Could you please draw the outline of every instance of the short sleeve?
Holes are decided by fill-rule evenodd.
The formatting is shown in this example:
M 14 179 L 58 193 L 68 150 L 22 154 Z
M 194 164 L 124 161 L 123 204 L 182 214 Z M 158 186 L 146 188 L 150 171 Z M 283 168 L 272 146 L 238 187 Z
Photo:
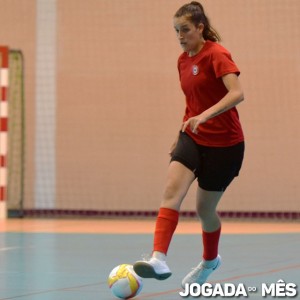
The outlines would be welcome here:
M 231 55 L 227 50 L 223 48 L 220 48 L 215 50 L 212 54 L 212 62 L 214 70 L 215 73 L 217 78 L 219 78 L 225 75 L 230 73 L 234 73 L 238 75 L 240 74 L 240 72 L 234 61 L 232 59 Z

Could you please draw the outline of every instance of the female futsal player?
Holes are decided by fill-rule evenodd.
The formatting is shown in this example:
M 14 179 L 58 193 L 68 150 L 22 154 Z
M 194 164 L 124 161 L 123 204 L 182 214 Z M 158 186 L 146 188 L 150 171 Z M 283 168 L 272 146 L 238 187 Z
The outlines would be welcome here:
M 239 71 L 230 54 L 224 47 L 219 44 L 220 38 L 217 32 L 212 28 L 201 4 L 194 1 L 181 7 L 174 16 L 174 25 L 179 42 L 184 51 L 178 59 L 178 67 L 181 86 L 186 98 L 186 108 L 182 127 L 178 137 L 171 149 L 171 161 L 169 165 L 166 186 L 156 222 L 153 250 L 151 259 L 147 261 L 137 261 L 134 265 L 134 269 L 139 276 L 146 278 L 154 278 L 161 280 L 168 278 L 172 274 L 166 263 L 166 256 L 174 232 L 178 222 L 180 206 L 192 182 L 197 178 L 198 186 L 196 203 L 197 213 L 201 221 L 202 227 L 203 253 L 201 262 L 182 280 L 182 285 L 195 283 L 202 284 L 206 281 L 209 275 L 220 266 L 221 258 L 218 252 L 218 247 L 221 230 L 221 223 L 216 210 L 218 203 L 227 187 L 238 174 L 242 164 L 244 152 L 244 138 L 237 110 L 235 106 L 244 99 L 243 92 L 238 79 Z

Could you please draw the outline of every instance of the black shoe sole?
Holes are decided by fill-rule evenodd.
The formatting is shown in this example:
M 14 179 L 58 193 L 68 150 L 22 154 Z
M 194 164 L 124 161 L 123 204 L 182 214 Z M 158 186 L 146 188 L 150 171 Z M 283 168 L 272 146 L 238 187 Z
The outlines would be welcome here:
M 135 271 L 140 277 L 145 278 L 154 278 L 158 280 L 164 280 L 170 277 L 172 274 L 171 272 L 167 273 L 159 274 L 157 274 L 152 266 L 147 263 L 142 262 L 138 262 L 133 265 L 134 272 Z

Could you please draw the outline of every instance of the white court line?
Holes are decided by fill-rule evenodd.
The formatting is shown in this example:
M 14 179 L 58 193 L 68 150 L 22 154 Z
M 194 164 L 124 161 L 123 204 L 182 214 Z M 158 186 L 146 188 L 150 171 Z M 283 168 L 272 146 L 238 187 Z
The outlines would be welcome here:
M 7 251 L 16 249 L 20 249 L 22 247 L 6 247 L 4 248 L 0 248 L 0 251 Z
M 26 247 L 22 247 L 17 246 L 13 247 L 6 247 L 0 248 L 0 251 L 7 251 L 19 249 L 24 249 L 27 248 L 25 249 L 32 248 L 34 247 L 32 246 Z

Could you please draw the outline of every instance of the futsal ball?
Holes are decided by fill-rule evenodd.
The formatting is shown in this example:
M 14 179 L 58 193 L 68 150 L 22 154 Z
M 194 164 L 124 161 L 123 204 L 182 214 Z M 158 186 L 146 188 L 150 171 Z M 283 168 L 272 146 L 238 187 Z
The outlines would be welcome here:
M 143 284 L 142 279 L 134 271 L 132 265 L 128 264 L 122 264 L 115 267 L 110 273 L 108 279 L 108 284 L 111 291 L 116 297 L 123 299 L 127 299 L 132 298 L 137 295 L 141 291 Z

